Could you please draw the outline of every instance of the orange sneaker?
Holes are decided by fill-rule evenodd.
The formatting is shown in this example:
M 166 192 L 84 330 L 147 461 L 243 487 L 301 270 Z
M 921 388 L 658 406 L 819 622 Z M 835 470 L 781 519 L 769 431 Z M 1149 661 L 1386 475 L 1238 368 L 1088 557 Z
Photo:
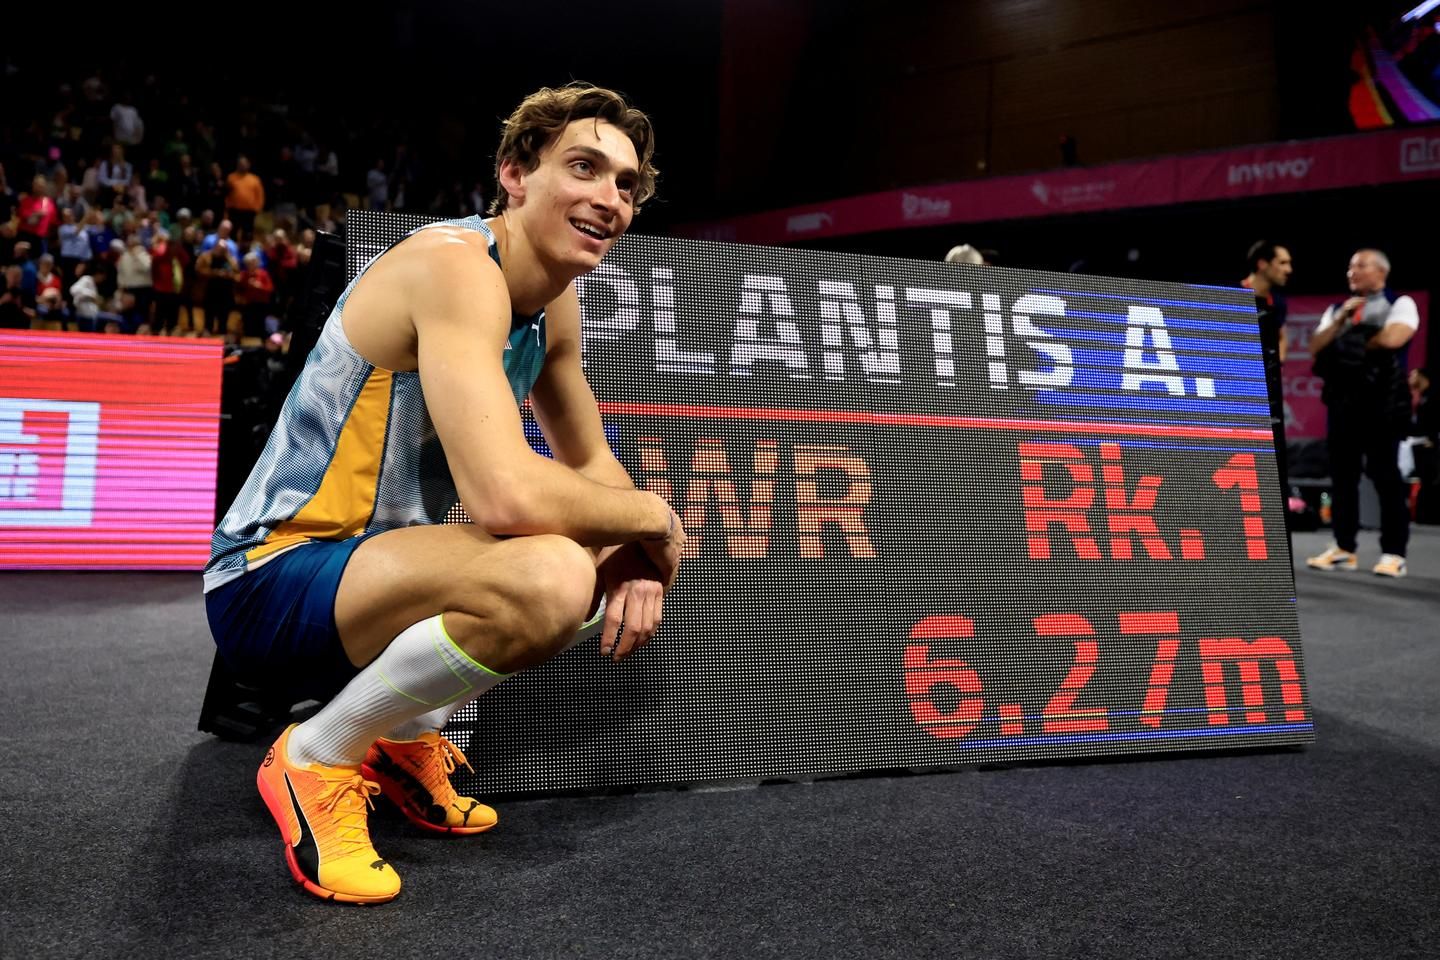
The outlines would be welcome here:
M 463 753 L 448 739 L 436 733 L 428 732 L 415 740 L 400 741 L 380 738 L 371 746 L 360 769 L 364 776 L 378 784 L 381 791 L 414 825 L 431 832 L 454 835 L 470 835 L 490 830 L 498 821 L 497 811 L 471 798 L 457 795 L 448 778 L 458 764 L 469 765 Z
M 369 798 L 381 790 L 352 767 L 291 764 L 286 751 L 293 723 L 270 748 L 257 774 L 257 787 L 285 842 L 285 859 L 293 878 L 309 892 L 323 899 L 360 904 L 384 903 L 395 898 L 402 888 L 398 874 L 372 847 L 368 831 L 367 808 L 373 805 Z

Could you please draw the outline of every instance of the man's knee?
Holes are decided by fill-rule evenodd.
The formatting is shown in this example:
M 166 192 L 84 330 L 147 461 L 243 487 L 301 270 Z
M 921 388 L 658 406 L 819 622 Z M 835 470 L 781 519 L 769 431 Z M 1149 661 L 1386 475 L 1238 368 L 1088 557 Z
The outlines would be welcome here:
M 588 614 L 594 591 L 596 571 L 592 554 L 574 541 L 558 535 L 540 535 L 509 540 L 497 548 L 503 559 L 501 574 L 472 585 L 458 612 L 474 614 L 474 643 L 498 646 L 505 671 L 541 664 L 563 648 Z

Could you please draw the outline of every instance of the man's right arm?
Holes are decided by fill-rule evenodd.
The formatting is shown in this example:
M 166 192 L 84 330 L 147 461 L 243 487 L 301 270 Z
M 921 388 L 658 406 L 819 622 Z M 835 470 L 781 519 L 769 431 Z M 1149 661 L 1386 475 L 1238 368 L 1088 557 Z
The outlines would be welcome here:
M 646 491 L 610 487 L 591 481 L 569 467 L 535 453 L 524 436 L 521 420 L 502 362 L 512 318 L 509 298 L 500 269 L 468 245 L 442 245 L 425 252 L 425 263 L 417 272 L 411 309 L 417 337 L 417 360 L 426 404 L 445 451 L 463 505 L 473 521 L 493 535 L 561 534 L 589 547 L 667 537 L 672 514 L 663 499 Z
M 1344 323 L 1348 316 L 1344 312 L 1343 305 L 1338 316 L 1335 306 L 1326 308 L 1314 334 L 1310 337 L 1309 350 L 1312 358 L 1331 344 L 1342 331 Z

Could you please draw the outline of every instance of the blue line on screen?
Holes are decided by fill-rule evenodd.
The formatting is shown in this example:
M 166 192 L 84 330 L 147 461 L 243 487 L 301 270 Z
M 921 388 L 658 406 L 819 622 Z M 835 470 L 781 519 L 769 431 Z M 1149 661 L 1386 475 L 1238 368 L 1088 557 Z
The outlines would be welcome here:
M 1212 400 L 1195 400 L 1179 399 L 1158 395 L 1149 395 L 1142 397 L 1130 397 L 1076 393 L 1056 391 L 1037 392 L 1035 399 L 1038 403 L 1065 406 L 1083 406 L 1095 408 L 1180 410 L 1204 413 L 1268 416 L 1269 408 L 1264 404 L 1234 403 Z
M 1312 722 L 1290 724 L 1271 724 L 1241 727 L 1210 727 L 1184 730 L 1051 736 L 1007 738 L 956 744 L 964 749 L 1083 743 L 1225 736 L 1234 736 L 1250 734 L 1311 731 L 1314 727 Z
M 1258 342 L 1218 339 L 1201 339 L 1175 336 L 1170 338 L 1174 350 L 1184 352 L 1209 353 L 1225 353 L 1255 357 L 1257 365 L 1261 356 L 1261 349 Z M 1069 340 L 1085 340 L 1110 344 L 1124 349 L 1125 339 L 1123 332 L 1116 332 L 1066 329 L 1057 331 L 1046 329 L 1052 336 Z
M 1256 309 L 1252 306 L 1217 304 L 1198 301 L 1176 300 L 1136 296 L 1120 293 L 1104 293 L 1047 289 L 1036 289 L 1029 292 L 1052 295 L 1128 301 L 1142 303 L 1174 306 L 1211 311 L 1254 314 Z
M 1253 331 L 1257 329 L 1256 323 L 1239 321 L 1214 321 L 1192 320 L 1183 318 L 1165 317 L 1166 328 L 1176 328 L 1218 332 L 1235 331 Z M 1117 314 L 1067 309 L 1064 316 L 1103 320 L 1107 322 L 1114 322 L 1129 326 L 1130 322 L 1127 316 Z M 1145 327 L 1145 329 L 1160 329 L 1158 328 Z
M 1228 378 L 1264 384 L 1263 365 L 1258 359 L 1235 360 L 1222 358 L 1201 357 L 1193 354 L 1187 354 L 1183 356 L 1184 375 L 1198 373 L 1222 375 Z M 1125 370 L 1120 360 L 1123 358 L 1113 351 L 1102 351 L 1084 347 L 1072 347 L 1072 359 L 1076 366 L 1082 365 L 1098 369 Z M 1153 351 L 1146 350 L 1148 360 L 1153 360 Z
M 1092 367 L 1088 366 L 1075 369 L 1068 386 L 1122 390 L 1122 373 L 1134 371 L 1112 366 Z M 1221 397 L 1242 397 L 1264 398 L 1268 396 L 1266 385 L 1261 381 L 1220 380 L 1216 382 L 1217 395 Z M 1190 371 L 1156 371 L 1157 375 L 1161 374 L 1180 377 L 1188 381 L 1194 379 L 1186 375 Z M 1187 381 L 1187 388 L 1193 388 Z

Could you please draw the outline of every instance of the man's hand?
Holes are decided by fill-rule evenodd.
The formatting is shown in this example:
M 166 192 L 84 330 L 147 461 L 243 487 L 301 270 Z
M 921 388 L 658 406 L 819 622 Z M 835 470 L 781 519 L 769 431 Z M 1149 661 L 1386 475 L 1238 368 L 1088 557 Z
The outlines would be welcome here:
M 667 536 L 662 540 L 640 540 L 640 544 L 658 572 L 666 590 L 673 584 L 686 543 L 686 537 L 682 521 L 672 507 L 670 511 L 670 524 Z
M 606 597 L 606 611 L 601 634 L 601 654 L 619 661 L 652 639 L 662 619 L 664 592 L 659 571 L 644 551 L 635 544 L 627 544 L 613 551 L 599 566 L 598 572 Z
M 1341 305 L 1337 319 L 1341 322 L 1348 322 L 1352 324 L 1360 323 L 1363 316 L 1363 308 L 1366 301 L 1364 297 L 1355 296 L 1348 299 Z

